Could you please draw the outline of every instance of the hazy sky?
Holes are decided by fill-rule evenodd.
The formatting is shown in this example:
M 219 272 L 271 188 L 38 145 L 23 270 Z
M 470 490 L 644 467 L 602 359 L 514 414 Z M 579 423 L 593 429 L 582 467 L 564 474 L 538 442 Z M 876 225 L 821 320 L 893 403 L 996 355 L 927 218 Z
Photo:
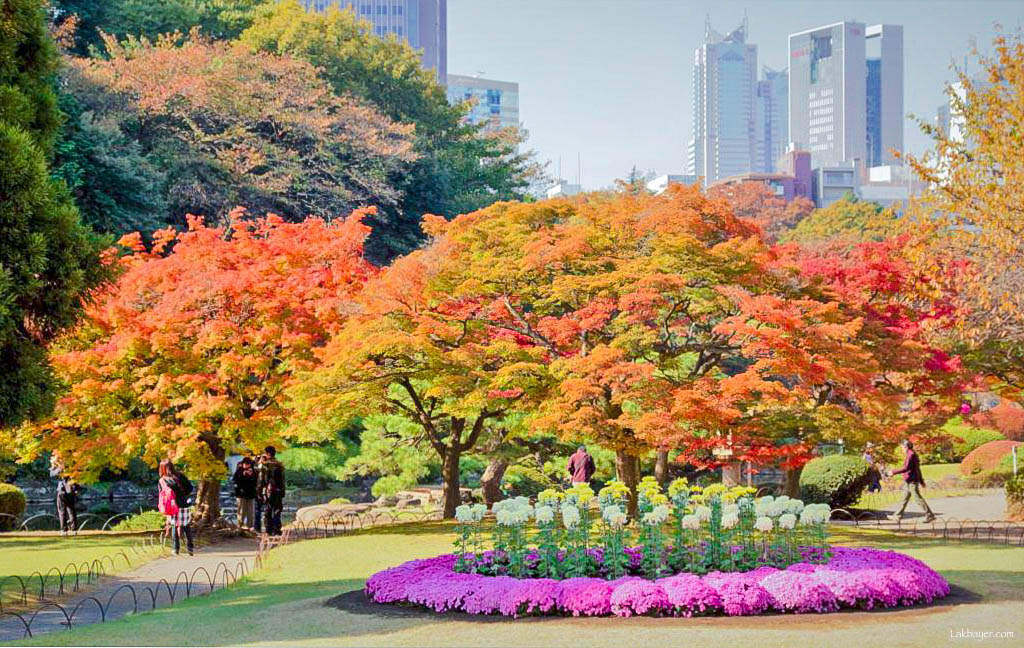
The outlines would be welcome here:
M 473 74 L 520 83 L 520 118 L 531 134 L 527 145 L 537 151 L 541 160 L 551 160 L 550 174 L 556 176 L 561 155 L 563 177 L 575 181 L 578 152 L 582 159 L 582 181 L 586 188 L 600 188 L 625 175 L 634 163 L 642 171 L 683 172 L 685 145 L 691 136 L 693 50 L 702 42 L 706 14 L 715 29 L 724 33 L 738 26 L 746 9 L 750 31 L 747 41 L 758 45 L 758 66 L 787 67 L 788 34 L 841 20 L 898 24 L 904 27 L 905 73 L 904 110 L 931 119 L 943 97 L 943 84 L 951 79 L 950 62 L 962 62 L 973 34 L 982 52 L 988 50 L 998 22 L 1006 32 L 1019 28 L 1024 20 L 1024 0 L 872 0 L 850 1 L 806 0 L 532 0 L 448 0 L 448 73 Z M 928 143 L 909 119 L 905 127 L 905 144 L 912 151 L 921 152 Z

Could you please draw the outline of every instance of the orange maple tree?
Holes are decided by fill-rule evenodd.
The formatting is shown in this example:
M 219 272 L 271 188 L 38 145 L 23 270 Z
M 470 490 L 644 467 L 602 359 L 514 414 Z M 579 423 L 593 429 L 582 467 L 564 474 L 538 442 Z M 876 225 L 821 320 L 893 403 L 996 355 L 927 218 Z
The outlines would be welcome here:
M 187 232 L 158 231 L 149 250 L 135 233 L 119 241 L 129 252 L 118 259 L 123 271 L 118 280 L 95 295 L 83 321 L 51 353 L 54 368 L 67 390 L 50 419 L 18 430 L 16 440 L 26 458 L 46 450 L 57 453 L 73 476 L 87 482 L 105 468 L 124 468 L 130 458 L 140 456 L 152 466 L 166 456 L 182 461 L 201 482 L 197 499 L 206 520 L 218 517 L 218 481 L 225 474 L 224 456 L 243 447 L 254 450 L 285 435 L 300 439 L 317 437 L 318 430 L 283 428 L 287 412 L 281 396 L 296 372 L 315 365 L 315 352 L 347 318 L 353 298 L 376 269 L 363 259 L 362 245 L 370 229 L 362 223 L 365 211 L 328 223 L 317 218 L 290 225 L 274 215 L 250 220 L 237 208 L 228 228 L 207 228 L 199 217 L 190 217 Z

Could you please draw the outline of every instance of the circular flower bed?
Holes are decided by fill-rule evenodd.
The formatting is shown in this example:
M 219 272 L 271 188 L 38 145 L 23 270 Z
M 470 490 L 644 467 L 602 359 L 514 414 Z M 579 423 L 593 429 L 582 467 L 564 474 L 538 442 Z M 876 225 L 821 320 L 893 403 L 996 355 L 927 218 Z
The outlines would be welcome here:
M 950 593 L 946 580 L 922 562 L 901 553 L 865 548 L 835 548 L 827 564 L 800 562 L 783 569 L 764 567 L 745 572 L 713 572 L 700 576 L 688 572 L 651 581 L 632 575 L 612 580 L 584 577 L 561 580 L 488 575 L 455 572 L 456 555 L 447 555 L 412 561 L 375 574 L 366 582 L 366 594 L 376 603 L 400 603 L 420 605 L 437 612 L 460 611 L 472 614 L 606 616 L 636 616 L 750 615 L 768 612 L 829 612 L 844 608 L 898 607 L 930 602 Z

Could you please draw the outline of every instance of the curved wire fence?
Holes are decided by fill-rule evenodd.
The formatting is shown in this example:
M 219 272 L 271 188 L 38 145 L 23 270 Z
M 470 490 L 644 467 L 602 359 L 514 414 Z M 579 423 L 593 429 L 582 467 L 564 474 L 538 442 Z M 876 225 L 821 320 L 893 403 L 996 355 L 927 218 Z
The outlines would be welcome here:
M 876 529 L 929 536 L 949 540 L 970 540 L 1004 544 L 1016 546 L 1024 546 L 1024 523 L 1001 520 L 981 520 L 950 517 L 937 518 L 929 522 L 914 518 L 901 520 L 890 516 L 889 512 L 851 509 L 833 509 L 833 522 L 842 525 L 851 525 L 857 527 L 872 527 Z
M 161 578 L 151 585 L 124 583 L 108 595 L 94 596 L 85 596 L 73 602 L 62 603 L 46 599 L 40 600 L 38 606 L 31 610 L 21 610 L 7 609 L 0 611 L 0 632 L 4 629 L 4 618 L 15 627 L 15 634 L 20 628 L 23 638 L 33 637 L 33 628 L 40 624 L 48 625 L 47 631 L 55 630 L 62 626 L 69 630 L 77 623 L 88 624 L 107 621 L 112 612 L 137 613 L 155 609 L 162 606 L 172 605 L 181 600 L 210 593 L 219 587 L 223 588 L 234 584 L 251 572 L 246 558 L 240 558 L 232 569 L 224 560 L 217 563 L 212 574 L 206 567 L 200 566 L 192 570 L 181 570 L 172 584 L 168 579 Z

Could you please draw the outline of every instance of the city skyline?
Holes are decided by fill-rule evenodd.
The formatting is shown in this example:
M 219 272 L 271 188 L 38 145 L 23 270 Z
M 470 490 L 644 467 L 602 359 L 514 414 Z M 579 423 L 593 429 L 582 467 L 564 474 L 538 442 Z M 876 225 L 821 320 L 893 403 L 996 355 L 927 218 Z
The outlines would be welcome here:
M 932 120 L 937 105 L 943 103 L 943 84 L 954 79 L 949 63 L 962 61 L 973 35 L 984 53 L 996 32 L 992 23 L 1001 21 L 1004 32 L 1019 27 L 1024 12 L 1016 2 L 920 2 L 876 3 L 787 1 L 750 3 L 724 1 L 715 3 L 643 1 L 623 2 L 594 2 L 522 0 L 516 4 L 451 0 L 448 5 L 450 71 L 516 81 L 521 89 L 520 110 L 530 137 L 527 143 L 556 176 L 559 157 L 573 170 L 578 154 L 582 161 L 582 185 L 587 189 L 606 187 L 635 165 L 643 172 L 680 173 L 686 169 L 685 151 L 692 134 L 693 51 L 702 43 L 706 19 L 719 26 L 742 24 L 745 11 L 750 29 L 745 41 L 758 47 L 758 69 L 782 70 L 788 67 L 788 35 L 843 21 L 902 25 L 905 51 L 903 130 L 907 150 L 920 154 L 928 142 L 906 113 Z M 644 34 L 625 43 L 615 34 Z M 577 182 L 574 170 L 565 179 Z

